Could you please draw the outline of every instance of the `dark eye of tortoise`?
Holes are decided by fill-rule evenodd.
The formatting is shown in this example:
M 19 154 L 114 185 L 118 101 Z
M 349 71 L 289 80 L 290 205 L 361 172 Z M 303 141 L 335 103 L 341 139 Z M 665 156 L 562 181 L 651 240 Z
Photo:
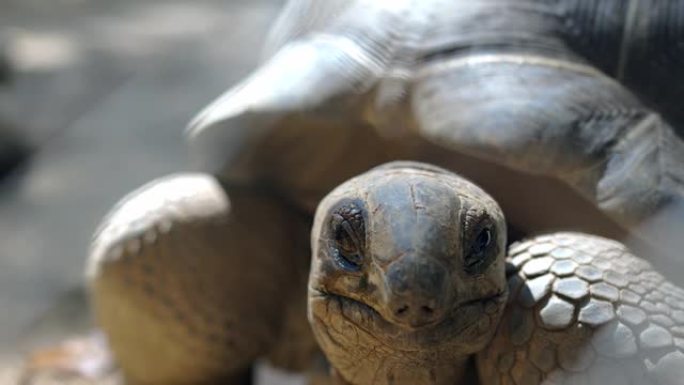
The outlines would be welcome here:
M 466 230 L 464 233 L 464 268 L 467 273 L 472 274 L 479 274 L 483 273 L 496 257 L 497 252 L 496 233 L 496 229 L 490 218 L 485 214 L 476 221 L 474 226 L 466 226 Z
M 363 263 L 363 254 L 365 239 L 365 219 L 363 214 L 363 210 L 357 202 L 344 202 L 331 212 L 330 228 L 333 242 L 331 253 L 333 258 L 338 264 L 342 268 L 349 271 L 359 271 Z

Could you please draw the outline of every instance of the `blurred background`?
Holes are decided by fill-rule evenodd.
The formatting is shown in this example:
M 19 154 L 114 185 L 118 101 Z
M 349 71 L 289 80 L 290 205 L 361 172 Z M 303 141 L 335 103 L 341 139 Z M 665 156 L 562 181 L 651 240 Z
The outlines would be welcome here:
M 267 29 L 283 3 L 277 0 L 0 0 L 0 356 L 9 361 L 31 346 L 45 344 L 70 330 L 85 327 L 87 319 L 82 288 L 84 262 L 94 228 L 112 205 L 126 193 L 153 178 L 170 173 L 189 170 L 183 139 L 183 129 L 193 114 L 255 67 Z

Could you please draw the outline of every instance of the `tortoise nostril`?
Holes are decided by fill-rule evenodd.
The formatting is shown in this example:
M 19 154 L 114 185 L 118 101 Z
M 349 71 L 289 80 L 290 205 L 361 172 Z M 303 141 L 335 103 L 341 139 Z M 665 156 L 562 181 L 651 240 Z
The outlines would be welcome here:
M 443 314 L 439 309 L 429 305 L 421 304 L 414 304 L 408 303 L 401 301 L 399 305 L 395 306 L 393 311 L 395 320 L 401 324 L 408 325 L 412 327 L 416 327 L 432 323 L 440 319 Z
M 440 261 L 419 255 L 407 254 L 401 256 L 389 265 L 385 274 L 386 290 L 386 310 L 390 320 L 402 326 L 415 328 L 438 323 L 446 317 L 448 311 L 445 307 L 448 303 L 447 299 L 448 289 L 448 270 Z
M 395 313 L 399 316 L 406 314 L 409 309 L 409 306 L 407 305 L 403 305 L 397 309 Z

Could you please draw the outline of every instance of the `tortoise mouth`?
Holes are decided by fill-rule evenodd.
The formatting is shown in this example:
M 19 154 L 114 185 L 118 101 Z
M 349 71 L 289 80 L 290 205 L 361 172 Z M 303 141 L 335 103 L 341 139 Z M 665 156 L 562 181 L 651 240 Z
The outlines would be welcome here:
M 313 309 L 312 314 L 317 323 L 325 325 L 324 318 L 340 317 L 352 326 L 358 328 L 377 340 L 398 350 L 409 351 L 424 350 L 424 346 L 437 347 L 446 344 L 461 343 L 468 346 L 472 340 L 482 335 L 489 335 L 496 326 L 492 315 L 488 314 L 484 311 L 485 303 L 496 302 L 501 309 L 506 298 L 506 291 L 498 292 L 492 295 L 462 302 L 455 304 L 447 316 L 443 319 L 436 322 L 411 328 L 394 323 L 383 316 L 381 312 L 370 305 L 342 294 L 334 293 L 319 289 L 311 289 L 311 305 Z M 483 326 L 483 319 L 488 321 Z

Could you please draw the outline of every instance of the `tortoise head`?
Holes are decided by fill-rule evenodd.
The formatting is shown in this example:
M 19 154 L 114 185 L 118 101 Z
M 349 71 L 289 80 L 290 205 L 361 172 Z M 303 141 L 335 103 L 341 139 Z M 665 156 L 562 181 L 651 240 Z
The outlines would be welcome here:
M 492 337 L 502 312 L 507 295 L 504 258 L 506 232 L 503 214 L 496 202 L 477 186 L 446 170 L 420 163 L 395 162 L 374 169 L 339 186 L 322 201 L 317 210 L 312 236 L 313 259 L 309 285 L 309 318 L 317 338 L 332 364 L 347 381 L 356 384 L 442 383 L 452 381 L 459 362 L 482 349 Z

